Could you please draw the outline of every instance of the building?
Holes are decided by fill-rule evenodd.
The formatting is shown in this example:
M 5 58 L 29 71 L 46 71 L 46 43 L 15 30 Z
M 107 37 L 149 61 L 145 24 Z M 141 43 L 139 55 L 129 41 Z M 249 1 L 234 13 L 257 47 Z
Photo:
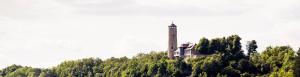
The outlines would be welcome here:
M 196 57 L 200 55 L 200 54 L 197 53 L 195 48 L 196 46 L 196 44 L 192 43 L 184 43 L 179 46 L 181 47 L 177 47 L 177 27 L 172 21 L 172 23 L 169 27 L 168 25 L 169 30 L 169 34 L 168 49 L 168 56 L 171 60 L 172 59 L 176 57 Z
M 175 51 L 174 56 L 177 57 L 197 57 L 198 55 L 198 54 L 195 49 L 196 44 L 188 42 L 186 43 L 181 44 L 181 45 L 178 50 Z
M 168 49 L 168 57 L 172 59 L 175 58 L 174 53 L 178 48 L 177 47 L 177 27 L 172 21 L 172 23 L 169 27 L 168 25 L 169 30 L 169 34 Z

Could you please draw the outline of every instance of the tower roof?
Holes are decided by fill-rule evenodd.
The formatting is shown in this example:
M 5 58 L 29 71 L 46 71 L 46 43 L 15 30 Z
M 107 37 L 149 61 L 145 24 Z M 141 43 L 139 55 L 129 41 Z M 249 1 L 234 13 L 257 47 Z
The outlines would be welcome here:
M 172 25 L 171 23 L 170 27 L 173 26 L 171 27 L 176 27 L 176 26 L 172 21 Z

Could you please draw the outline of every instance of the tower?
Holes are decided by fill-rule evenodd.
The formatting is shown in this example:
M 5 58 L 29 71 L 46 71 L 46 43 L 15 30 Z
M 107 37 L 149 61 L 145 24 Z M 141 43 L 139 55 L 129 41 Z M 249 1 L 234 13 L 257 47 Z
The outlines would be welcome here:
M 172 59 L 174 58 L 174 53 L 177 49 L 177 27 L 172 21 L 172 23 L 169 27 L 168 25 L 169 31 L 169 36 L 168 39 L 169 37 L 168 46 L 168 57 Z

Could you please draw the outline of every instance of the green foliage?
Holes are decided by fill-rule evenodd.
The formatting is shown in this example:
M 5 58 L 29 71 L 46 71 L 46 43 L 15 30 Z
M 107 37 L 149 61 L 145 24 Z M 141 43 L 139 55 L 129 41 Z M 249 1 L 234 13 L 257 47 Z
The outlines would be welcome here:
M 49 69 L 42 69 L 16 65 L 12 65 L 7 67 L 0 70 L 0 77 L 269 77 L 288 77 L 299 76 L 300 60 L 299 56 L 295 56 L 295 53 L 292 48 L 288 46 L 284 46 L 268 47 L 260 53 L 256 52 L 256 42 L 252 41 L 247 44 L 247 50 L 251 56 L 246 57 L 241 48 L 240 37 L 236 35 L 232 35 L 232 36 L 220 38 L 217 38 L 209 40 L 205 38 L 201 39 L 195 49 L 200 52 L 209 55 L 207 56 L 202 56 L 195 58 L 182 58 L 168 59 L 166 52 L 152 52 L 147 54 L 141 53 L 131 58 L 124 57 L 118 58 L 113 57 L 105 60 L 103 60 L 96 58 L 87 58 L 78 60 L 68 61 L 63 62 L 57 66 Z
M 226 45 L 227 44 L 226 41 L 225 37 L 221 38 L 217 38 L 213 39 L 212 38 L 209 44 L 209 51 L 211 51 L 213 53 L 217 52 L 221 52 L 225 51 Z
M 55 73 L 57 73 L 59 77 L 75 76 L 76 77 L 80 76 L 81 77 L 85 76 L 89 76 L 89 73 L 93 75 L 92 76 L 96 73 L 103 73 L 103 69 L 100 69 L 104 66 L 102 65 L 103 63 L 101 59 L 86 58 L 88 59 L 84 59 L 75 61 L 67 61 L 62 63 L 55 68 L 57 69 L 54 69 Z M 70 68 L 71 67 L 73 68 Z
M 4 76 L 10 73 L 15 71 L 20 68 L 22 68 L 22 66 L 13 64 L 14 65 L 9 66 L 5 68 L 1 71 L 1 76 Z
M 209 40 L 205 38 L 201 38 L 199 42 L 196 47 L 196 50 L 200 53 L 207 54 L 211 53 L 209 51 Z
M 233 35 L 226 38 L 227 43 L 226 47 L 226 51 L 232 54 L 240 53 L 241 49 L 241 47 L 242 47 L 240 42 L 241 38 L 237 35 Z
M 250 40 L 252 41 L 248 41 L 246 47 L 246 48 L 248 52 L 248 56 L 252 55 L 252 54 L 257 52 L 256 49 L 258 47 L 256 41 L 254 40 Z
M 297 52 L 297 56 L 295 58 L 295 68 L 294 66 L 295 70 L 294 73 L 295 77 L 300 77 L 300 47 Z

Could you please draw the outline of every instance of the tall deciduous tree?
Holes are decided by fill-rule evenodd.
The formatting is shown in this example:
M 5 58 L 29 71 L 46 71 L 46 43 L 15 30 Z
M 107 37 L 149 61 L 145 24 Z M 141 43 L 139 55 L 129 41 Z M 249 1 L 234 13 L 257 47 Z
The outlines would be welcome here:
M 246 48 L 248 52 L 248 54 L 246 55 L 250 56 L 254 53 L 258 52 L 256 50 L 258 46 L 257 45 L 256 41 L 254 40 L 249 41 L 247 43 Z
M 222 39 L 218 38 L 214 39 L 212 39 L 209 44 L 209 51 L 212 53 L 214 53 L 218 51 L 221 51 L 222 47 Z
M 235 54 L 240 52 L 242 47 L 240 42 L 241 38 L 237 35 L 232 35 L 228 37 L 227 36 L 226 42 L 227 40 L 228 45 L 227 43 L 226 51 L 232 54 Z
M 208 54 L 209 53 L 208 48 L 209 50 L 209 40 L 206 38 L 201 38 L 199 42 L 196 47 L 196 50 L 201 53 Z

